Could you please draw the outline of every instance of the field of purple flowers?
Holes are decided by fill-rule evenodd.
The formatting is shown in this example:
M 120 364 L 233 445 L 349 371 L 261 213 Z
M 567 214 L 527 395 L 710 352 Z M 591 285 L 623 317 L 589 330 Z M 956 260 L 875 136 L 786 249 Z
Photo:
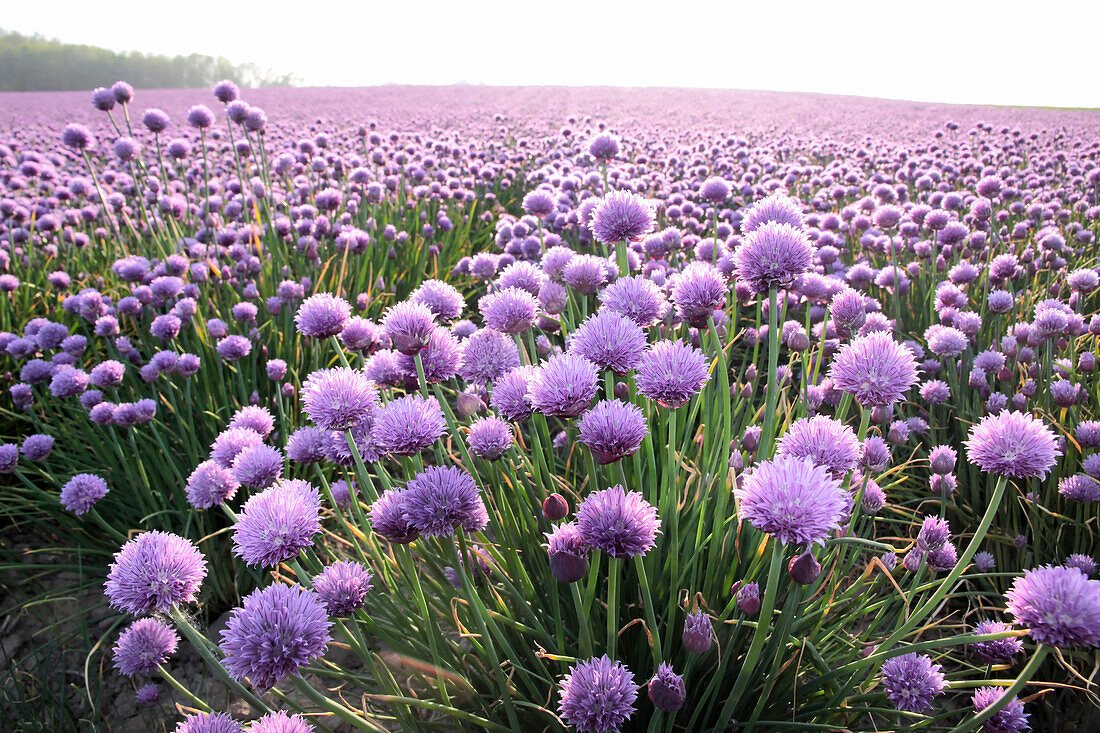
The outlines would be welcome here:
M 144 730 L 204 733 L 343 731 L 955 731 L 1093 730 L 1100 717 L 1100 580 L 1095 580 L 1100 486 L 1100 249 L 1100 113 L 968 108 L 807 95 L 679 90 L 422 88 L 284 90 L 140 91 L 122 82 L 87 94 L 0 94 L 0 505 L 4 630 L 32 623 L 50 605 L 87 597 L 69 617 L 34 629 L 37 646 L 75 633 L 79 649 L 62 660 L 1 649 L 0 711 L 21 730 L 121 730 L 96 690 L 125 683 Z M 173 666 L 185 656 L 230 693 L 232 708 Z

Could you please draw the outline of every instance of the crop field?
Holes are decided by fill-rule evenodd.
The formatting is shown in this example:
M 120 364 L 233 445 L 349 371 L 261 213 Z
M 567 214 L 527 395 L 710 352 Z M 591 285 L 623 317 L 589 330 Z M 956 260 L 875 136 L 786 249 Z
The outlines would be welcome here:
M 380 87 L 359 89 L 135 90 L 122 82 L 86 93 L 0 93 L 0 730 L 211 733 L 361 731 L 953 731 L 1100 731 L 1100 581 L 1097 576 L 1100 493 L 1100 112 L 948 106 L 805 94 L 605 88 Z

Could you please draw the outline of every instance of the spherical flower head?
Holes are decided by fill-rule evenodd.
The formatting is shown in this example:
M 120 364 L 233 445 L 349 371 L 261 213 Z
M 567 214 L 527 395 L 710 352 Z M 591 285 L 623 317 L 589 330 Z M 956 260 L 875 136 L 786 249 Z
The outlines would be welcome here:
M 590 548 L 581 535 L 575 522 L 559 524 L 551 533 L 547 533 L 547 547 L 551 572 L 557 581 L 566 584 L 578 581 L 585 575 L 588 569 L 588 559 Z
M 418 538 L 420 534 L 410 521 L 405 511 L 405 498 L 408 493 L 407 489 L 388 489 L 370 507 L 370 520 L 372 527 L 375 532 L 391 542 L 402 544 L 407 544 Z
M 1016 478 L 1045 477 L 1061 454 L 1054 435 L 1050 428 L 1043 422 L 1026 413 L 1004 411 L 997 414 L 984 417 L 979 424 L 971 428 L 966 444 L 969 459 L 980 467 L 982 471 Z
M 898 401 L 917 381 L 917 364 L 912 352 L 894 340 L 889 333 L 873 332 L 854 339 L 842 347 L 833 358 L 829 376 L 835 388 L 852 394 L 859 403 L 865 407 L 886 406 Z
M 299 715 L 292 715 L 283 711 L 277 711 L 263 716 L 255 720 L 249 725 L 248 733 L 314 733 L 315 729 L 305 718 Z
M 759 585 L 753 581 L 740 587 L 737 592 L 736 597 L 736 601 L 739 609 L 747 615 L 754 615 L 758 613 L 761 607 L 760 590 Z
M 514 368 L 501 376 L 494 382 L 492 393 L 490 397 L 490 404 L 502 418 L 510 421 L 521 422 L 531 415 L 533 410 L 528 394 L 529 385 L 536 372 L 535 368 L 527 365 Z
M 851 497 L 841 489 L 840 482 L 829 474 L 827 468 L 817 465 L 811 458 L 779 456 L 772 461 L 760 463 L 744 480 L 742 486 L 735 491 L 740 504 L 740 516 L 758 530 L 772 535 L 785 544 L 807 545 L 824 542 L 831 530 L 839 528 L 841 520 L 848 515 L 851 507 Z
M 981 551 L 974 554 L 972 560 L 977 571 L 983 573 L 991 572 L 995 569 L 996 565 L 995 557 L 990 553 L 985 551 Z
M 1059 493 L 1068 500 L 1082 503 L 1100 501 L 1100 482 L 1085 474 L 1076 474 L 1060 480 L 1058 486 Z
M 468 441 L 472 452 L 478 457 L 492 461 L 500 459 L 513 444 L 513 435 L 511 425 L 495 417 L 484 417 L 470 424 Z
M 506 266 L 494 282 L 496 288 L 501 290 L 514 287 L 524 290 L 534 296 L 538 297 L 543 286 L 550 281 L 547 275 L 539 266 L 527 261 L 518 261 Z
M 883 663 L 880 674 L 887 697 L 898 710 L 919 713 L 932 709 L 935 696 L 941 693 L 946 685 L 941 665 L 934 664 L 929 656 L 910 653 L 889 659 Z
M 241 724 L 234 720 L 227 713 L 198 713 L 189 716 L 176 727 L 174 733 L 243 733 L 243 728 Z
M 644 554 L 653 547 L 661 525 L 656 509 L 637 492 L 627 492 L 620 484 L 610 488 L 589 494 L 576 511 L 578 532 L 585 543 L 615 558 L 629 558 Z
M 549 416 L 564 418 L 576 417 L 585 411 L 598 390 L 599 377 L 597 367 L 583 356 L 570 352 L 553 356 L 539 367 L 530 381 L 528 395 L 532 408 Z
M 252 430 L 265 437 L 271 433 L 274 428 L 274 416 L 267 408 L 257 405 L 248 405 L 237 410 L 231 418 L 227 428 L 244 428 Z
M 473 478 L 466 472 L 454 466 L 443 467 L 433 466 L 409 480 L 403 500 L 405 514 L 411 526 L 424 536 L 450 536 L 460 526 L 467 532 L 477 532 L 485 528 L 488 523 L 487 511 Z
M 252 488 L 265 488 L 281 476 L 282 472 L 283 457 L 280 451 L 274 447 L 263 444 L 249 446 L 240 451 L 234 459 L 231 467 L 231 471 L 234 477 L 240 484 Z
M 356 561 L 340 561 L 327 566 L 321 573 L 313 579 L 313 587 L 330 616 L 339 617 L 351 616 L 357 610 L 364 606 L 367 593 L 373 588 L 373 577 L 369 569 Z
M 609 278 L 608 262 L 598 256 L 587 254 L 581 254 L 572 258 L 564 267 L 562 273 L 562 280 L 566 285 L 582 295 L 594 295 Z
M 417 393 L 393 400 L 376 410 L 371 435 L 372 439 L 379 452 L 402 456 L 412 456 L 436 442 L 446 430 L 446 424 L 441 410 L 435 398 L 425 398 Z
M 647 691 L 651 702 L 660 710 L 670 713 L 675 713 L 682 707 L 686 699 L 686 687 L 681 675 L 675 673 L 671 664 L 661 662 L 657 672 L 648 684 Z
M 462 347 L 449 329 L 440 326 L 435 328 L 426 345 L 418 354 L 423 370 L 426 383 L 433 384 L 448 380 L 456 374 L 462 357 Z M 397 365 L 412 378 L 418 378 L 416 356 L 397 354 Z
M 918 547 L 925 551 L 935 550 L 945 545 L 951 538 L 950 528 L 947 521 L 938 517 L 929 515 L 925 517 L 918 534 L 917 541 Z
M 851 428 L 835 419 L 824 415 L 820 415 L 810 418 L 801 418 L 792 423 L 785 434 L 781 438 L 777 447 L 776 455 L 780 457 L 809 457 L 816 464 L 824 467 L 836 478 L 841 478 L 856 467 L 862 454 L 862 447 Z
M 214 113 L 205 105 L 199 104 L 191 107 L 188 112 L 186 118 L 189 125 L 200 130 L 204 130 L 214 124 Z
M 1081 570 L 1086 576 L 1091 577 L 1097 573 L 1098 566 L 1096 561 L 1092 557 L 1082 554 L 1073 554 L 1068 557 L 1064 566 Z
M 569 342 L 569 350 L 584 357 L 601 369 L 609 369 L 618 374 L 624 374 L 637 366 L 647 347 L 646 337 L 640 326 L 629 318 L 611 310 L 602 309 L 582 323 L 573 333 Z
M 1006 595 L 1006 608 L 1017 623 L 1028 628 L 1030 636 L 1038 643 L 1059 647 L 1100 645 L 1100 581 L 1089 579 L 1080 569 L 1061 566 L 1043 566 L 1026 572 L 1023 576 L 1017 578 Z
M 636 385 L 641 394 L 667 408 L 677 408 L 685 404 L 700 391 L 710 378 L 708 360 L 702 351 L 680 340 L 671 341 L 664 340 L 653 343 L 642 357 L 637 368 Z
M 233 472 L 219 465 L 214 460 L 208 460 L 199 464 L 190 475 L 186 483 L 186 492 L 188 503 L 197 509 L 204 510 L 220 504 L 233 497 L 240 485 L 234 476 Z
M 499 331 L 491 329 L 481 329 L 468 337 L 463 344 L 462 354 L 458 366 L 458 373 L 461 378 L 470 384 L 483 385 L 491 383 L 520 366 L 520 360 L 518 348 L 514 341 Z
M 742 234 L 747 235 L 755 231 L 767 223 L 771 222 L 784 224 L 800 229 L 803 225 L 802 207 L 798 201 L 781 193 L 776 193 L 755 203 L 742 220 L 741 225 Z
M 769 292 L 773 288 L 787 288 L 797 276 L 807 271 L 812 263 L 814 250 L 806 234 L 801 228 L 786 223 L 766 222 L 747 234 L 734 253 L 734 266 L 738 278 L 749 285 L 754 292 L 760 294 Z
M 408 297 L 409 302 L 423 305 L 429 308 L 441 323 L 449 323 L 460 317 L 465 307 L 465 301 L 462 295 L 454 286 L 439 280 L 424 280 Z
M 340 334 L 351 315 L 351 306 L 345 299 L 328 293 L 317 293 L 302 301 L 295 316 L 295 322 L 300 333 L 306 336 L 324 338 Z
M 1016 637 L 1008 637 L 1001 639 L 973 642 L 967 646 L 978 661 L 985 664 L 1006 664 L 1011 662 L 1011 658 L 1023 651 L 1023 645 L 1020 639 Z M 993 634 L 1011 631 L 1011 627 L 1002 622 L 994 621 L 981 621 L 974 626 L 973 634 Z
M 938 324 L 934 324 L 925 330 L 925 339 L 931 352 L 941 358 L 951 358 L 956 357 L 963 353 L 969 345 L 968 337 L 961 331 L 955 328 Z
M 69 366 L 63 366 L 54 373 L 49 386 L 50 393 L 56 397 L 63 398 L 76 397 L 87 389 L 89 382 L 89 375 L 82 370 Z
M 303 385 L 302 398 L 304 412 L 320 429 L 342 431 L 347 430 L 370 418 L 377 408 L 379 397 L 376 385 L 364 372 L 346 367 L 317 370 L 310 374 Z
M 605 162 L 614 158 L 619 154 L 620 148 L 620 142 L 618 137 L 609 133 L 601 133 L 592 139 L 589 144 L 588 150 L 590 155 L 597 160 Z
M 603 244 L 612 244 L 620 242 L 638 240 L 653 230 L 655 214 L 652 204 L 646 199 L 630 191 L 618 190 L 610 193 L 602 198 L 593 213 L 590 225 L 595 239 Z
M 143 707 L 151 707 L 159 701 L 160 697 L 160 687 L 154 683 L 149 683 L 139 688 L 135 693 L 135 703 Z
M 149 531 L 141 534 L 128 541 L 115 556 L 105 583 L 105 592 L 112 607 L 134 615 L 145 615 L 157 612 L 166 612 L 174 605 L 192 602 L 207 572 L 205 560 L 200 552 L 192 542 L 176 535 L 157 531 Z
M 268 690 L 288 675 L 296 674 L 299 668 L 323 656 L 330 640 L 328 614 L 315 592 L 295 586 L 275 584 L 253 592 L 245 598 L 241 607 L 233 610 L 225 628 L 221 633 L 221 650 L 224 654 L 223 665 L 234 679 L 249 678 L 253 687 L 259 690 Z
M 618 400 L 605 400 L 598 403 L 581 417 L 578 427 L 579 440 L 590 449 L 597 464 L 602 465 L 613 463 L 633 454 L 637 451 L 648 432 L 646 422 L 641 410 L 635 405 Z
M 216 99 L 224 104 L 234 101 L 239 97 L 239 89 L 237 85 L 230 80 L 220 80 L 213 88 L 213 93 Z
M 619 313 L 644 328 L 654 324 L 664 316 L 666 307 L 666 299 L 660 288 L 651 280 L 642 276 L 620 277 L 599 292 L 598 296 L 602 304 L 602 308 Z
M 146 618 L 135 622 L 120 634 L 113 651 L 114 664 L 120 673 L 127 676 L 150 673 L 159 665 L 164 663 L 176 651 L 179 639 L 175 631 L 158 619 Z
M 543 189 L 536 189 L 527 193 L 523 198 L 522 205 L 525 213 L 542 219 L 555 211 L 555 202 L 552 193 Z
M 50 455 L 55 441 L 52 436 L 45 434 L 33 434 L 24 439 L 20 449 L 24 457 L 32 461 L 43 461 Z
M 530 293 L 520 288 L 510 287 L 483 296 L 479 301 L 479 309 L 488 328 L 508 334 L 521 333 L 533 324 L 539 313 L 539 301 Z
M 613 661 L 606 655 L 579 662 L 570 668 L 560 684 L 560 698 L 559 711 L 565 723 L 573 725 L 579 733 L 617 733 L 634 713 L 637 696 L 637 686 L 629 669 L 620 662 Z
M 211 445 L 210 458 L 218 465 L 226 469 L 230 469 L 239 453 L 248 447 L 261 444 L 264 438 L 257 432 L 247 428 L 228 428 L 217 436 Z
M 714 634 L 711 619 L 704 611 L 699 610 L 686 616 L 682 637 L 683 646 L 690 652 L 696 654 L 704 653 L 712 646 Z
M 79 516 L 87 513 L 101 499 L 109 493 L 106 482 L 101 478 L 92 474 L 81 473 L 74 476 L 63 486 L 60 495 L 60 502 L 64 508 Z
M 403 354 L 414 355 L 427 345 L 429 339 L 436 327 L 435 315 L 425 304 L 403 301 L 389 308 L 383 317 L 381 323 L 383 330 L 390 338 L 394 348 Z
M 95 145 L 95 138 L 89 128 L 84 125 L 77 123 L 70 123 L 66 125 L 61 134 L 61 138 L 62 144 L 75 150 L 84 150 Z
M 239 335 L 230 335 L 219 340 L 215 348 L 219 356 L 225 360 L 231 362 L 239 360 L 251 353 L 252 344 L 246 337 Z
M 1024 709 L 1024 704 L 1014 696 L 999 710 L 995 713 L 982 724 L 982 730 L 991 733 L 1022 733 L 1031 729 L 1028 723 L 1029 716 Z M 972 699 L 975 714 L 980 713 L 991 705 L 1000 701 L 1005 692 L 1005 688 L 993 687 L 981 687 L 973 694 Z
M 320 496 L 316 488 L 301 480 L 284 480 L 249 498 L 240 511 L 233 535 L 234 553 L 251 565 L 272 567 L 298 556 L 302 550 L 312 545 L 314 536 L 320 531 Z
M 728 199 L 730 194 L 730 187 L 727 181 L 720 177 L 714 176 L 705 180 L 700 187 L 699 192 L 703 199 L 712 203 L 717 204 L 722 203 Z
M 672 285 L 671 300 L 676 306 L 679 317 L 694 326 L 704 327 L 717 310 L 723 307 L 728 288 L 726 280 L 718 269 L 708 262 L 692 261 L 676 277 Z

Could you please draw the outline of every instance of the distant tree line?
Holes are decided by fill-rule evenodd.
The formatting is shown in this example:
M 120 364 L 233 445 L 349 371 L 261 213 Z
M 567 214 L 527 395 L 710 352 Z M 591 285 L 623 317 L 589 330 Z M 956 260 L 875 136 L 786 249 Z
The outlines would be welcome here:
M 118 80 L 124 80 L 138 88 L 189 88 L 208 87 L 222 79 L 230 79 L 242 86 L 252 87 L 290 85 L 296 80 L 292 74 L 279 75 L 252 64 L 234 64 L 224 58 L 195 54 L 173 57 L 135 52 L 121 53 L 98 47 L 65 43 L 38 35 L 28 36 L 0 29 L 0 91 L 46 91 L 89 90 L 99 86 L 108 86 Z

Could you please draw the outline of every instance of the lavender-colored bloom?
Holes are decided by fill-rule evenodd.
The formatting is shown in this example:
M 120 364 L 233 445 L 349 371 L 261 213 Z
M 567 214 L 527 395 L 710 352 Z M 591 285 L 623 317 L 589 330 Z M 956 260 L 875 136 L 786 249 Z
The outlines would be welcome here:
M 27 459 L 33 461 L 44 461 L 50 454 L 54 444 L 54 437 L 44 434 L 33 434 L 24 439 L 20 449 L 23 456 Z
M 919 713 L 932 709 L 935 696 L 941 693 L 946 685 L 941 665 L 934 664 L 929 656 L 910 653 L 890 659 L 883 663 L 880 674 L 887 697 L 898 710 Z
M 572 725 L 581 733 L 617 733 L 634 713 L 637 696 L 637 686 L 629 669 L 620 662 L 613 661 L 606 655 L 579 662 L 571 667 L 560 684 L 560 697 L 559 712 L 566 723 Z
M 240 485 L 231 471 L 219 465 L 211 459 L 199 464 L 190 475 L 186 483 L 186 492 L 188 503 L 198 509 L 207 509 L 220 504 L 233 497 Z
M 70 123 L 65 126 L 60 137 L 62 144 L 75 150 L 84 150 L 95 145 L 95 137 L 87 126 L 77 123 Z
M 562 280 L 566 285 L 582 295 L 594 295 L 609 278 L 608 262 L 600 257 L 588 254 L 580 254 L 571 259 L 565 266 L 562 273 Z
M 637 366 L 647 347 L 646 337 L 640 326 L 625 316 L 610 310 L 602 309 L 584 321 L 573 333 L 569 342 L 569 350 L 584 357 L 602 369 L 609 369 L 619 374 L 624 374 Z
M 742 486 L 735 491 L 740 503 L 740 516 L 759 530 L 772 535 L 785 544 L 809 545 L 823 542 L 830 531 L 839 527 L 842 519 L 850 511 L 851 499 L 841 488 L 840 482 L 830 476 L 826 468 L 816 465 L 810 458 L 794 457 L 777 457 L 774 461 L 760 463 L 745 479 Z
M 986 664 L 1007 664 L 1011 662 L 1011 658 L 1023 651 L 1023 645 L 1019 637 L 1011 636 L 1001 639 L 973 642 L 967 646 L 979 662 Z M 993 634 L 1011 631 L 1011 627 L 1003 622 L 993 621 L 981 621 L 974 626 L 973 634 Z
M 266 374 L 269 380 L 276 381 L 280 381 L 285 378 L 287 371 L 287 365 L 285 361 L 281 359 L 269 359 L 265 366 Z
M 541 189 L 535 189 L 525 194 L 522 204 L 524 210 L 527 214 L 541 218 L 544 218 L 554 211 L 555 207 L 553 195 L 548 191 Z
M 1085 474 L 1076 474 L 1060 480 L 1058 486 L 1059 493 L 1068 500 L 1082 503 L 1100 501 L 1100 482 Z
M 921 397 L 931 404 L 941 404 L 950 398 L 950 388 L 946 383 L 940 380 L 930 380 L 921 385 L 920 391 Z
M 234 478 L 242 485 L 252 488 L 265 488 L 281 476 L 283 460 L 283 456 L 276 448 L 263 444 L 249 445 L 241 450 L 234 459 L 231 468 Z
M 512 427 L 507 423 L 495 417 L 485 417 L 470 424 L 468 441 L 472 452 L 479 457 L 492 461 L 500 459 L 513 443 Z
M 49 387 L 50 392 L 54 397 L 64 398 L 75 397 L 81 394 L 87 387 L 89 383 L 89 375 L 82 370 L 70 366 L 66 366 L 57 370 L 52 377 Z
M 886 406 L 898 401 L 917 381 L 917 365 L 911 351 L 895 341 L 891 335 L 881 332 L 874 332 L 855 339 L 841 347 L 833 360 L 829 375 L 835 388 L 852 394 L 862 406 Z
M 340 561 L 327 566 L 321 573 L 313 579 L 313 588 L 329 614 L 336 617 L 348 617 L 365 605 L 366 594 L 373 588 L 373 577 L 369 569 L 355 561 Z
M 120 634 L 113 650 L 114 667 L 123 675 L 130 676 L 152 672 L 159 665 L 164 663 L 176 651 L 179 639 L 176 633 L 159 619 L 145 618 L 135 622 Z
M 318 427 L 327 430 L 343 431 L 361 423 L 371 417 L 377 407 L 379 399 L 377 387 L 363 372 L 346 367 L 337 367 L 313 372 L 307 378 L 303 387 L 302 401 L 305 412 Z
M 324 459 L 324 446 L 330 431 L 315 427 L 307 426 L 298 429 L 291 434 L 286 445 L 287 457 L 294 462 L 304 464 L 315 463 Z
M 292 715 L 284 711 L 277 711 L 263 716 L 253 721 L 248 728 L 248 733 L 314 733 L 315 729 L 302 715 Z
M 695 261 L 688 264 L 675 279 L 672 287 L 671 300 L 676 306 L 680 318 L 695 326 L 704 327 L 715 312 L 723 307 L 728 287 L 725 279 L 717 268 L 707 262 Z
M 578 427 L 580 441 L 590 449 L 598 465 L 605 465 L 615 462 L 633 454 L 637 451 L 648 432 L 645 419 L 640 409 L 635 405 L 618 400 L 605 400 L 598 403 L 581 417 Z
M 680 341 L 659 341 L 651 345 L 648 351 L 643 355 L 637 368 L 637 388 L 642 395 L 668 408 L 677 408 L 685 404 L 702 389 L 710 377 L 706 356 L 702 351 Z
M 487 294 L 479 300 L 479 309 L 488 328 L 505 333 L 512 334 L 520 333 L 532 325 L 539 313 L 539 302 L 531 293 L 519 288 L 511 287 Z
M 966 444 L 969 458 L 985 472 L 1017 478 L 1045 477 L 1061 454 L 1053 432 L 1042 421 L 1024 413 L 1007 411 L 984 417 L 979 424 L 971 428 Z
M 139 688 L 135 693 L 135 703 L 143 707 L 151 707 L 159 701 L 160 697 L 160 689 L 158 685 L 154 683 L 149 683 Z
M 528 395 L 532 408 L 549 416 L 568 418 L 578 416 L 587 409 L 598 389 L 598 372 L 596 366 L 580 355 L 568 352 L 554 356 L 539 367 L 530 381 Z
M 246 337 L 238 335 L 230 335 L 218 341 L 216 346 L 216 350 L 220 357 L 231 362 L 236 361 L 248 355 L 251 351 L 252 344 Z
M 462 347 L 449 329 L 441 326 L 435 329 L 424 348 L 415 356 L 398 353 L 397 360 L 399 367 L 412 377 L 419 378 L 415 359 L 419 356 L 426 383 L 431 384 L 445 381 L 455 376 L 462 357 Z
M 234 679 L 248 678 L 257 690 L 268 690 L 288 675 L 296 674 L 299 668 L 323 656 L 330 640 L 328 616 L 316 593 L 293 586 L 275 584 L 252 593 L 244 599 L 242 607 L 233 610 L 225 628 L 221 633 L 221 649 L 224 655 L 223 665 Z
M 206 105 L 198 104 L 191 107 L 186 116 L 188 124 L 196 129 L 203 130 L 213 125 L 215 117 L 213 112 Z
M 228 428 L 217 436 L 211 446 L 210 457 L 215 463 L 224 468 L 229 469 L 240 452 L 248 447 L 263 443 L 263 437 L 256 432 L 247 428 Z
M 592 139 L 589 144 L 588 149 L 589 154 L 597 160 L 606 162 L 616 157 L 620 151 L 620 143 L 618 137 L 609 133 L 601 133 Z
M 520 360 L 518 348 L 514 342 L 501 332 L 490 329 L 481 329 L 467 338 L 464 343 L 461 357 L 458 367 L 458 374 L 465 381 L 473 384 L 482 385 L 488 384 L 520 366 Z
M 319 338 L 325 338 L 340 334 L 351 314 L 351 306 L 345 299 L 328 293 L 316 293 L 303 301 L 299 307 L 295 317 L 295 322 L 299 331 L 304 335 Z
M 427 344 L 436 327 L 435 314 L 425 305 L 404 300 L 388 309 L 381 322 L 382 329 L 390 338 L 395 349 L 404 354 L 414 355 Z
M 604 309 L 616 312 L 630 319 L 642 327 L 647 327 L 657 322 L 665 314 L 666 302 L 664 294 L 652 280 L 641 276 L 620 277 L 599 292 L 598 296 Z
M 814 463 L 824 467 L 836 478 L 840 478 L 856 467 L 862 453 L 862 447 L 851 428 L 830 417 L 819 415 L 811 418 L 802 418 L 793 422 L 780 440 L 776 452 L 777 457 L 806 457 L 812 459 Z
M 265 437 L 269 435 L 274 428 L 274 416 L 267 408 L 256 405 L 250 405 L 241 408 L 235 412 L 227 426 L 229 428 L 246 428 L 252 430 Z
M 92 474 L 82 473 L 73 476 L 62 488 L 60 494 L 60 502 L 64 508 L 79 516 L 88 512 L 101 499 L 109 493 L 106 482 L 101 478 Z
M 530 366 L 521 366 L 511 370 L 498 378 L 493 385 L 493 389 L 490 399 L 490 404 L 504 419 L 516 422 L 521 422 L 531 415 L 533 411 L 528 395 L 529 385 L 535 374 L 535 368 Z
M 472 477 L 464 471 L 454 466 L 442 467 L 435 466 L 427 469 L 409 481 L 403 499 L 404 512 L 410 524 L 423 536 L 447 536 L 453 534 L 459 526 L 467 532 L 476 532 L 484 529 L 488 522 L 487 510 Z
M 1003 704 L 1001 708 L 983 723 L 983 730 L 989 733 L 1022 733 L 1031 729 L 1028 723 L 1029 715 L 1025 712 L 1023 703 L 1014 696 Z M 972 702 L 975 714 L 980 713 L 990 706 L 1000 702 L 1005 692 L 1005 688 L 993 687 L 981 687 L 972 695 Z
M 405 511 L 405 498 L 408 493 L 407 489 L 388 489 L 370 507 L 370 519 L 373 530 L 390 542 L 406 544 L 418 538 L 420 534 L 410 521 Z
M 656 509 L 637 492 L 627 492 L 620 484 L 611 488 L 590 493 L 578 508 L 576 513 L 578 530 L 583 540 L 590 546 L 614 558 L 627 558 L 642 555 L 652 548 L 661 525 Z
M 741 230 L 743 234 L 747 235 L 769 222 L 781 223 L 796 228 L 801 228 L 803 224 L 802 210 L 799 202 L 780 193 L 776 193 L 755 203 L 743 219 L 741 225 Z
M 1080 569 L 1061 566 L 1044 566 L 1025 572 L 1024 576 L 1016 578 L 1010 590 L 1006 593 L 1007 609 L 1017 623 L 1028 628 L 1030 636 L 1038 643 L 1059 647 L 1100 645 L 1100 581 L 1089 579 Z
M 977 571 L 983 573 L 991 572 L 995 569 L 996 565 L 995 557 L 990 553 L 985 551 L 981 551 L 974 554 L 972 560 Z
M 1068 557 L 1064 566 L 1081 570 L 1086 576 L 1091 577 L 1096 574 L 1098 567 L 1097 563 L 1092 557 L 1082 554 L 1073 554 Z
M 752 582 L 744 585 L 739 588 L 736 595 L 736 601 L 739 609 L 747 615 L 754 615 L 758 613 L 761 607 L 760 592 L 759 584 Z
M 460 317 L 465 307 L 465 301 L 461 294 L 454 286 L 439 280 L 425 280 L 407 297 L 410 302 L 424 305 L 432 311 L 440 322 L 449 323 Z
M 661 662 L 657 672 L 648 684 L 647 689 L 650 700 L 659 710 L 670 713 L 675 713 L 682 707 L 686 699 L 686 688 L 682 676 L 675 673 L 671 664 Z
M 644 198 L 632 192 L 621 190 L 611 192 L 602 198 L 593 213 L 591 223 L 591 229 L 596 240 L 605 244 L 610 244 L 641 239 L 653 229 L 655 212 L 651 203 Z
M 714 634 L 711 619 L 704 611 L 699 610 L 686 616 L 682 637 L 682 643 L 689 652 L 696 654 L 701 654 L 705 652 L 712 646 Z
M 370 435 L 379 452 L 402 456 L 409 456 L 419 452 L 439 439 L 446 430 L 446 424 L 441 410 L 435 398 L 425 398 L 420 395 L 409 395 L 389 402 L 375 411 L 373 428 Z
M 192 542 L 176 535 L 157 531 L 150 531 L 141 534 L 128 541 L 115 556 L 105 583 L 105 591 L 111 606 L 134 615 L 143 615 L 155 612 L 167 612 L 173 605 L 193 602 L 207 571 L 205 559 Z
M 226 713 L 198 713 L 189 716 L 178 725 L 173 733 L 243 733 L 243 726 L 234 720 Z
M 799 227 L 772 221 L 760 225 L 748 232 L 734 253 L 734 264 L 737 277 L 748 284 L 755 293 L 766 293 L 773 288 L 781 288 L 789 286 L 797 276 L 807 271 L 812 262 L 814 251 L 805 232 Z
M 547 547 L 551 572 L 557 581 L 568 584 L 580 580 L 587 572 L 590 549 L 581 535 L 575 522 L 559 524 L 551 533 L 547 533 Z M 558 518 L 563 518 L 568 508 Z
M 313 538 L 320 530 L 320 497 L 316 488 L 302 480 L 284 480 L 249 498 L 242 508 L 233 533 L 234 553 L 251 565 L 271 567 L 298 556 L 302 550 L 313 544 Z
M 970 345 L 967 337 L 963 332 L 953 327 L 936 324 L 925 330 L 925 339 L 931 352 L 941 358 L 950 358 L 959 356 Z

